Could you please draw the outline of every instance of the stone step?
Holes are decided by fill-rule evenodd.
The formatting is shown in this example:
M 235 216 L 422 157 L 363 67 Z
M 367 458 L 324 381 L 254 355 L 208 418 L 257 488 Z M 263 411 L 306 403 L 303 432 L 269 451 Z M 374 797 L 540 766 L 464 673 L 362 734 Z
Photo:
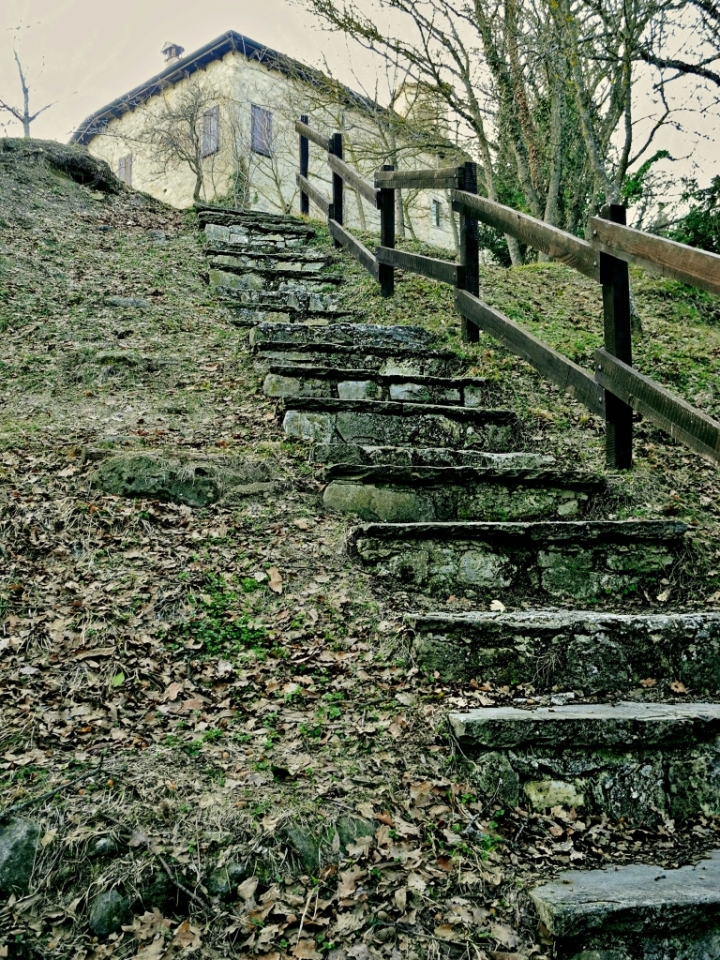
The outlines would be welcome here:
M 293 438 L 321 443 L 338 442 L 402 446 L 443 446 L 456 448 L 473 447 L 490 451 L 510 450 L 519 442 L 520 425 L 516 415 L 511 411 L 384 401 L 298 398 L 287 401 L 283 425 L 286 435 Z
M 487 601 L 499 599 L 508 606 L 533 599 L 543 604 L 569 601 L 590 603 L 642 600 L 644 594 L 653 599 L 660 591 L 660 580 L 668 576 L 684 550 L 686 525 L 676 521 L 590 521 L 491 523 L 473 522 L 427 523 L 377 523 L 360 525 L 350 532 L 348 547 L 363 563 L 374 568 L 380 576 L 394 578 L 410 588 L 444 599 L 451 595 Z
M 670 818 L 681 821 L 699 814 L 716 817 L 720 812 L 720 777 L 716 776 L 720 746 L 720 703 L 653 703 L 621 702 L 614 704 L 585 704 L 527 709 L 500 706 L 448 714 L 449 725 L 465 756 L 475 763 L 473 778 L 480 791 L 506 806 L 529 805 L 535 809 L 574 808 L 583 818 L 603 814 L 613 819 L 626 818 L 627 825 L 654 824 Z
M 299 343 L 275 341 L 261 341 L 252 347 L 256 370 L 262 374 L 267 374 L 272 366 L 283 364 L 312 367 L 333 366 L 346 370 L 356 368 L 376 374 L 409 377 L 436 376 L 446 378 L 467 369 L 467 361 L 451 351 L 430 349 L 425 347 L 404 347 L 400 346 L 380 347 L 371 345 L 354 347 L 349 345 L 329 343 Z M 331 325 L 319 322 L 314 330 L 326 329 Z M 337 321 L 332 324 L 333 330 L 342 324 Z M 307 321 L 293 326 L 310 326 Z M 264 325 L 260 323 L 255 330 Z
M 206 239 L 211 243 L 227 243 L 236 246 L 241 245 L 247 249 L 268 250 L 283 250 L 294 249 L 308 243 L 316 235 L 311 229 L 291 228 L 283 226 L 275 227 L 269 224 L 250 222 L 234 225 L 227 225 L 220 222 L 206 222 L 204 229 Z
M 290 227 L 300 227 L 312 229 L 304 218 L 295 215 L 251 209 L 241 209 L 211 204 L 195 204 L 195 208 L 200 222 L 226 222 L 231 223 L 260 222 L 272 224 L 279 226 L 286 225 Z
M 596 476 L 563 474 L 556 471 L 510 468 L 381 466 L 360 467 L 343 464 L 327 470 L 328 483 L 323 496 L 326 507 L 341 512 L 354 514 L 366 521 L 399 522 L 483 520 L 490 521 L 528 520 L 561 518 L 567 519 L 585 515 L 606 487 L 604 479 Z
M 274 322 L 261 325 L 250 333 L 250 342 L 253 347 L 262 343 L 301 344 L 319 344 L 351 347 L 356 350 L 360 348 L 377 347 L 383 349 L 398 348 L 411 349 L 434 347 L 437 337 L 422 327 L 397 325 L 389 326 L 356 323 L 337 323 L 325 327 Z
M 370 369 L 341 369 L 334 367 L 285 364 L 275 364 L 270 367 L 263 386 L 263 391 L 267 396 L 280 398 L 303 397 L 386 400 L 477 407 L 490 405 L 493 400 L 497 402 L 500 391 L 496 384 L 488 380 L 475 378 L 411 377 L 401 374 L 382 374 Z
M 278 270 L 258 271 L 227 269 L 221 261 L 225 258 L 214 258 L 211 262 L 207 275 L 210 286 L 219 289 L 221 293 L 232 291 L 234 296 L 236 291 L 293 291 L 322 293 L 332 292 L 344 282 L 341 276 L 325 273 L 306 273 Z
M 411 632 L 415 660 L 422 669 L 439 673 L 444 680 L 469 682 L 474 679 L 501 685 L 531 684 L 537 692 L 568 690 L 588 695 L 641 689 L 642 681 L 653 680 L 662 688 L 672 681 L 679 681 L 691 692 L 720 690 L 720 613 L 649 615 L 618 614 L 591 611 L 533 610 L 505 613 L 478 612 L 455 614 L 441 612 L 405 617 Z
M 216 259 L 220 260 L 219 266 L 232 270 L 261 272 L 280 271 L 288 274 L 307 273 L 311 274 L 339 266 L 336 260 L 323 252 L 310 247 L 291 251 L 259 251 L 226 244 L 219 244 L 205 248 L 205 256 L 211 263 Z
M 332 293 L 308 291 L 290 282 L 281 285 L 279 290 L 259 290 L 245 289 L 241 286 L 214 286 L 218 297 L 238 307 L 230 321 L 237 326 L 255 326 L 267 323 L 280 323 L 286 326 L 299 325 L 305 320 L 318 319 L 333 323 L 347 318 L 353 314 L 344 309 L 341 299 Z M 242 277 L 227 275 L 242 283 Z
M 550 456 L 524 452 L 490 453 L 482 451 L 447 448 L 427 448 L 365 445 L 331 442 L 314 444 L 310 449 L 310 461 L 319 464 L 346 466 L 433 467 L 454 467 L 467 466 L 481 468 L 514 469 L 539 469 L 552 466 L 556 460 Z
M 542 924 L 554 939 L 553 956 L 561 960 L 679 960 L 710 960 L 717 957 L 720 940 L 720 851 L 714 850 L 706 859 L 674 870 L 648 864 L 624 865 L 605 870 L 566 870 L 554 880 L 529 891 Z

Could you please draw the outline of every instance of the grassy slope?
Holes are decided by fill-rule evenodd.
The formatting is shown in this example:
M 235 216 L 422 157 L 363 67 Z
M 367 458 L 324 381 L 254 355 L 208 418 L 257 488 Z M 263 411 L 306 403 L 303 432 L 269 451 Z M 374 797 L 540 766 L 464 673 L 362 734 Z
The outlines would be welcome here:
M 474 793 L 462 758 L 451 751 L 441 722 L 447 708 L 506 701 L 524 691 L 449 688 L 410 669 L 400 617 L 418 601 L 374 582 L 343 554 L 345 521 L 321 512 L 320 479 L 313 476 L 300 448 L 285 441 L 272 406 L 262 396 L 241 336 L 202 284 L 202 244 L 191 219 L 128 190 L 115 197 L 82 188 L 29 155 L 0 156 L 0 788 L 3 808 L 33 798 L 106 760 L 102 773 L 28 809 L 45 834 L 31 899 L 0 906 L 0 943 L 13 957 L 74 958 L 135 956 L 143 943 L 163 957 L 162 941 L 201 940 L 198 956 L 292 955 L 304 912 L 302 956 L 320 956 L 336 946 L 365 942 L 374 956 L 465 956 L 466 942 L 525 955 L 536 937 L 524 890 L 560 867 L 636 858 L 678 864 L 716 842 L 714 825 L 700 821 L 679 832 L 632 831 L 502 810 Z M 286 481 L 275 495 L 199 510 L 102 496 L 91 484 L 95 461 L 108 450 L 129 447 L 268 458 Z M 714 572 L 719 508 L 717 471 L 642 425 L 637 471 L 616 483 L 609 506 L 617 516 L 671 514 L 696 522 L 701 561 Z M 636 281 L 647 336 L 637 353 L 644 372 L 668 371 L 688 398 L 717 410 L 717 389 L 712 381 L 718 338 L 709 298 L 692 303 L 673 284 Z M 563 268 L 549 265 L 512 271 L 483 269 L 485 296 L 581 361 L 590 356 L 600 325 L 598 292 Z M 602 425 L 488 340 L 468 351 L 468 367 L 497 380 L 528 421 L 528 443 L 594 469 L 602 463 Z M 304 878 L 280 837 L 288 822 L 320 825 L 358 807 L 364 816 L 381 815 L 380 832 L 367 856 Z M 162 875 L 161 855 L 201 899 L 162 905 L 169 924 L 147 918 L 106 945 L 94 945 L 86 924 L 87 905 L 101 889 L 143 890 L 149 911 L 148 879 Z M 358 266 L 346 263 L 349 297 L 370 321 L 426 323 L 459 347 L 449 289 L 409 276 L 400 279 L 396 299 L 384 302 Z M 207 912 L 201 881 L 218 861 L 249 858 L 259 882 L 253 896 Z M 97 839 L 111 834 L 123 841 L 114 859 L 91 857 Z M 711 574 L 685 599 L 702 607 L 716 587 Z M 148 308 L 109 306 L 108 296 L 142 297 Z M 280 571 L 283 593 L 267 589 L 270 568 Z M 154 244 L 149 229 L 165 230 L 166 243 Z M 196 932 L 174 933 L 188 916 Z

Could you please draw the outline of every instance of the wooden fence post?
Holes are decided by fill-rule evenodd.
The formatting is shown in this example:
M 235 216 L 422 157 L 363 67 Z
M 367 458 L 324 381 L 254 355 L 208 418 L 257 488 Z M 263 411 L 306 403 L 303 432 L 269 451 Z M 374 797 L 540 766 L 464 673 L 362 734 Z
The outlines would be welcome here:
M 309 140 L 301 134 L 299 138 L 299 149 L 300 171 L 301 176 L 307 179 L 309 178 Z M 302 215 L 309 215 L 309 197 L 305 193 L 301 191 L 300 196 L 300 210 Z M 307 125 L 309 119 L 307 115 L 301 115 L 300 121 Z
M 395 190 L 391 188 L 381 188 L 379 193 L 378 204 L 380 210 L 381 220 L 380 241 L 382 247 L 395 248 Z M 394 292 L 394 277 L 395 271 L 394 267 L 386 264 L 379 264 L 379 279 L 382 295 L 386 297 L 393 296 Z M 381 170 L 388 171 L 395 170 L 393 165 L 383 165 Z
M 333 172 L 332 177 L 332 194 L 333 218 L 339 225 L 343 226 L 343 180 L 339 175 Z M 343 160 L 343 139 L 341 133 L 334 133 L 330 139 L 331 153 L 339 159 Z M 340 241 L 334 240 L 335 247 L 341 247 Z
M 627 365 L 632 366 L 631 314 L 629 276 L 627 263 L 608 254 L 600 252 L 600 279 L 603 287 L 604 333 L 605 349 Z M 633 413 L 632 408 L 607 390 L 605 394 L 606 424 L 606 461 L 608 466 L 618 469 L 628 469 L 632 468 Z M 626 208 L 619 204 L 609 204 L 602 208 L 601 218 L 626 226 Z
M 468 216 L 464 213 L 459 213 L 460 263 L 465 267 L 465 282 L 464 289 L 475 297 L 479 297 L 479 264 L 478 221 Z M 477 163 L 467 162 L 460 169 L 459 188 L 469 194 L 477 195 Z M 479 342 L 479 328 L 462 315 L 461 320 L 461 327 L 462 339 L 466 342 Z

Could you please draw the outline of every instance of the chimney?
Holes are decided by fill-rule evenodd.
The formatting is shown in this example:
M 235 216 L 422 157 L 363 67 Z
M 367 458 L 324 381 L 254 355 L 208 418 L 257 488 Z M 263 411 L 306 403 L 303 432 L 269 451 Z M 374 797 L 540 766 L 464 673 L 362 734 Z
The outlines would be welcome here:
M 161 52 L 165 58 L 165 62 L 168 64 L 178 61 L 184 52 L 184 48 L 174 43 L 166 42 Z

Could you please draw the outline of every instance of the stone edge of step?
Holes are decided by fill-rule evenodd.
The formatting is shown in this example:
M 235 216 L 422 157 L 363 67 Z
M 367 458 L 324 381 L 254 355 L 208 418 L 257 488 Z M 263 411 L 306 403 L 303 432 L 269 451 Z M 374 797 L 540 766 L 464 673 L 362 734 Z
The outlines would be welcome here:
M 671 870 L 649 864 L 630 864 L 604 870 L 564 871 L 554 880 L 536 887 L 529 893 L 541 920 L 550 933 L 557 937 L 575 937 L 590 933 L 594 934 L 627 932 L 636 934 L 639 928 L 648 936 L 657 933 L 675 935 L 687 931 L 691 932 L 699 921 L 704 923 L 720 917 L 720 850 L 715 850 L 703 861 Z
M 682 541 L 689 527 L 680 521 L 634 520 L 611 521 L 607 520 L 549 521 L 497 522 L 469 521 L 397 523 L 367 523 L 354 526 L 347 534 L 350 547 L 362 539 L 397 540 L 498 540 L 524 540 L 536 544 L 573 541 L 652 542 Z
M 383 416 L 407 417 L 428 416 L 442 416 L 448 419 L 470 423 L 485 422 L 507 424 L 518 424 L 518 418 L 514 411 L 503 409 L 492 409 L 420 403 L 407 403 L 399 401 L 351 400 L 343 400 L 331 398 L 298 398 L 285 398 L 279 402 L 287 412 L 294 410 L 306 412 L 342 413 L 349 412 L 366 413 Z
M 504 466 L 491 466 L 483 467 L 471 465 L 445 466 L 407 466 L 385 465 L 357 466 L 350 464 L 332 464 L 325 469 L 325 480 L 334 483 L 369 483 L 385 486 L 428 486 L 466 484 L 474 481 L 480 484 L 501 483 L 543 486 L 594 493 L 603 491 L 607 485 L 606 478 L 600 475 L 565 473 L 540 467 Z
M 489 750 L 534 747 L 575 750 L 587 747 L 633 749 L 655 749 L 661 744 L 684 745 L 717 737 L 720 732 L 720 703 L 707 702 L 657 703 L 620 701 L 612 703 L 592 703 L 520 708 L 513 706 L 483 707 L 463 712 L 455 711 L 448 713 L 447 720 L 452 734 L 462 745 Z
M 485 626 L 500 627 L 506 626 L 513 630 L 536 630 L 546 632 L 553 630 L 585 625 L 595 627 L 643 626 L 654 631 L 659 631 L 678 625 L 698 629 L 707 625 L 720 629 L 720 611 L 704 611 L 677 613 L 664 613 L 626 614 L 600 611 L 555 609 L 548 609 L 497 612 L 479 611 L 460 613 L 449 613 L 442 611 L 426 613 L 406 613 L 402 619 L 408 627 L 417 632 L 446 628 L 455 628 L 471 631 Z
M 371 380 L 382 385 L 402 384 L 410 382 L 429 387 L 444 389 L 463 388 L 469 386 L 474 386 L 485 389 L 494 388 L 494 384 L 486 378 L 458 377 L 440 377 L 397 373 L 383 374 L 376 371 L 357 368 L 346 369 L 326 366 L 306 366 L 280 363 L 270 366 L 268 373 L 284 377 L 329 380 Z

